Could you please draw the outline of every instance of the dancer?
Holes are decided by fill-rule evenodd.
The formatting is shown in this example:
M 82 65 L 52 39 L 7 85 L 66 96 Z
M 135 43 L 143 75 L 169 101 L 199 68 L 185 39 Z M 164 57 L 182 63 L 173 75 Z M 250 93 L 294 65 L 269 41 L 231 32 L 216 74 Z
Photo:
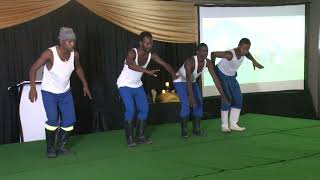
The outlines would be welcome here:
M 146 69 L 150 61 L 152 60 L 164 67 L 171 75 L 173 79 L 176 79 L 177 77 L 172 67 L 161 59 L 156 53 L 152 52 L 153 41 L 152 34 L 148 32 L 142 32 L 140 35 L 139 46 L 138 48 L 134 48 L 129 51 L 125 61 L 124 66 L 120 75 L 117 80 L 117 84 L 119 91 L 121 97 L 125 107 L 124 119 L 125 123 L 124 125 L 125 133 L 127 139 L 127 143 L 129 147 L 133 147 L 137 144 L 150 144 L 153 142 L 146 138 L 144 134 L 146 126 L 146 122 L 148 114 L 148 104 L 146 95 L 143 86 L 141 79 L 143 73 L 154 76 L 158 76 L 155 74 L 160 70 L 150 70 Z M 134 118 L 135 114 L 135 107 L 138 112 L 137 116 L 136 133 L 136 143 L 134 141 L 133 134 L 133 126 L 132 122 Z
M 250 40 L 246 38 L 242 38 L 239 43 L 237 48 L 232 49 L 228 51 L 220 52 L 211 52 L 211 58 L 215 63 L 215 57 L 222 58 L 222 60 L 218 64 L 215 69 L 220 80 L 224 92 L 229 99 L 230 103 L 226 103 L 222 100 L 221 111 L 221 132 L 230 132 L 231 130 L 236 131 L 243 131 L 247 128 L 238 126 L 239 118 L 242 106 L 242 96 L 239 84 L 236 78 L 238 69 L 242 63 L 245 57 L 251 60 L 254 70 L 256 68 L 260 69 L 265 68 L 255 60 L 249 51 L 251 44 Z M 230 118 L 229 115 L 229 110 L 230 112 Z M 230 126 L 229 123 L 229 118 L 230 120 Z
M 37 99 L 37 93 L 35 84 L 36 74 L 37 70 L 44 65 L 44 71 L 41 90 L 43 102 L 47 117 L 45 128 L 47 147 L 47 154 L 48 158 L 53 158 L 60 154 L 64 155 L 72 153 L 65 145 L 68 141 L 69 135 L 73 129 L 73 125 L 76 119 L 72 94 L 70 88 L 70 77 L 74 69 L 81 82 L 82 80 L 84 96 L 88 96 L 91 100 L 91 96 L 85 76 L 79 60 L 79 54 L 74 48 L 76 41 L 76 36 L 71 28 L 61 27 L 59 35 L 59 45 L 50 48 L 44 51 L 38 59 L 33 64 L 29 72 L 31 88 L 29 94 L 29 98 L 31 102 L 35 102 Z M 59 122 L 58 113 L 61 113 L 61 122 Z M 57 144 L 55 144 L 57 132 Z
M 196 55 L 188 58 L 181 67 L 177 73 L 179 77 L 178 79 L 174 80 L 174 86 L 176 90 L 180 100 L 181 109 L 180 113 L 181 123 L 181 136 L 185 138 L 189 138 L 188 132 L 187 123 L 189 119 L 190 111 L 190 105 L 192 109 L 193 120 L 192 118 L 193 126 L 193 134 L 199 136 L 203 136 L 207 134 L 204 131 L 200 129 L 200 120 L 203 114 L 203 106 L 202 95 L 199 88 L 197 81 L 196 83 L 197 78 L 201 75 L 206 67 L 207 67 L 212 78 L 221 96 L 224 101 L 228 101 L 224 95 L 219 80 L 216 75 L 214 70 L 214 66 L 211 61 L 207 59 L 208 53 L 208 48 L 206 44 L 202 43 L 198 45 Z

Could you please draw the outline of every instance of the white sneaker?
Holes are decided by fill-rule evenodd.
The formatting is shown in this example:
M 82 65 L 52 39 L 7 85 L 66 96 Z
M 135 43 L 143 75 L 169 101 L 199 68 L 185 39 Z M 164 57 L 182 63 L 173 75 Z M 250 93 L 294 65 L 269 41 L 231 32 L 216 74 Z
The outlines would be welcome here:
M 231 123 L 230 128 L 232 131 L 237 131 L 242 132 L 240 131 L 244 131 L 247 129 L 244 127 L 240 127 L 236 124 L 232 124 Z

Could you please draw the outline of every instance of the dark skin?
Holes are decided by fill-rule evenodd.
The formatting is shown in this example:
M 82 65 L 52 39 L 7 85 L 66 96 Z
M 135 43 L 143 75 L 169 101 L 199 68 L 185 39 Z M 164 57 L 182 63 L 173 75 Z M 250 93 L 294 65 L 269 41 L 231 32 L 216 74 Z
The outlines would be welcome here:
M 237 57 L 237 59 L 239 59 L 243 56 L 245 56 L 250 60 L 252 61 L 252 64 L 255 71 L 255 68 L 261 69 L 265 68 L 260 64 L 259 64 L 251 54 L 249 51 L 251 45 L 242 43 L 243 44 L 239 44 L 237 48 L 235 48 L 235 53 Z M 224 58 L 230 61 L 232 60 L 233 56 L 233 54 L 229 51 L 216 51 L 211 53 L 211 58 L 214 64 L 215 64 L 215 59 L 216 57 L 220 58 Z
M 135 51 L 132 49 L 129 51 L 126 59 L 126 63 L 130 69 L 136 71 L 141 72 L 157 77 L 156 73 L 161 70 L 149 70 L 145 68 L 141 67 L 147 63 L 148 57 L 153 45 L 153 39 L 150 37 L 144 37 L 144 39 L 143 40 L 139 42 L 139 47 L 137 48 L 138 56 L 138 66 L 135 61 L 136 55 Z M 167 63 L 158 56 L 158 54 L 152 52 L 151 55 L 151 60 L 155 61 L 158 64 L 162 66 L 171 74 L 173 80 L 178 78 L 173 68 Z
M 242 43 L 244 44 L 239 44 L 237 48 L 235 48 L 235 53 L 237 57 L 235 58 L 239 59 L 243 56 L 245 56 L 252 61 L 253 67 L 255 71 L 256 66 L 259 69 L 263 69 L 264 67 L 256 61 L 249 51 L 250 47 L 250 45 L 248 44 L 246 44 Z M 224 58 L 230 61 L 233 59 L 233 55 L 232 52 L 228 51 L 223 51 L 225 52 L 219 51 L 215 52 L 212 52 L 211 55 L 211 59 L 214 66 L 216 57 L 220 58 Z
M 29 72 L 30 84 L 31 87 L 29 93 L 29 98 L 31 102 L 35 102 L 37 99 L 36 82 L 35 84 L 36 74 L 37 70 L 45 64 L 48 70 L 52 68 L 54 60 L 52 51 L 48 49 L 41 54 L 41 55 L 33 64 L 31 67 Z M 75 71 L 77 75 L 81 81 L 83 85 L 83 92 L 84 96 L 88 96 L 91 100 L 92 99 L 90 91 L 82 68 L 79 59 L 79 53 L 76 51 L 74 51 L 74 59 Z M 59 40 L 60 44 L 61 45 L 57 46 L 57 51 L 59 56 L 62 61 L 67 61 L 70 57 L 71 53 L 74 49 L 75 44 L 75 40 L 62 40 L 64 41 Z
M 206 60 L 206 65 L 213 80 L 221 96 L 222 100 L 228 103 L 228 100 L 225 95 L 221 87 L 220 81 L 219 80 L 215 73 L 214 68 L 214 66 L 210 60 L 206 58 L 208 54 L 208 48 L 206 47 L 201 47 L 197 52 L 198 68 L 197 73 L 200 73 L 204 67 Z M 186 75 L 188 92 L 189 96 L 189 103 L 191 107 L 195 107 L 197 105 L 194 96 L 192 86 L 192 74 L 195 68 L 195 67 L 194 56 L 190 57 L 185 61 L 184 66 L 186 70 Z

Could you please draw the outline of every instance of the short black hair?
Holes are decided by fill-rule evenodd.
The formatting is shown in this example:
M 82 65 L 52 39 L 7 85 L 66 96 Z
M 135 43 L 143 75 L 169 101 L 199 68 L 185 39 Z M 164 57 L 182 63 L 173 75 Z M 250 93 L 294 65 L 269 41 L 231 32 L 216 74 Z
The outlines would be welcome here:
M 239 42 L 238 46 L 239 45 L 244 44 L 251 45 L 251 43 L 249 39 L 247 38 L 242 38 Z
M 142 42 L 145 37 L 147 37 L 152 38 L 152 34 L 150 32 L 144 31 L 140 33 L 139 40 Z
M 198 45 L 196 49 L 197 51 L 201 49 L 202 48 L 208 48 L 207 44 L 203 43 L 202 43 L 198 44 Z

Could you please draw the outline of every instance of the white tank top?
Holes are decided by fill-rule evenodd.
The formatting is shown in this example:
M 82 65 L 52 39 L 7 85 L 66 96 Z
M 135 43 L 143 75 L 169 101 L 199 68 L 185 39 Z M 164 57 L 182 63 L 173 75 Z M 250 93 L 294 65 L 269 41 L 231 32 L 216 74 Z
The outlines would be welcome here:
M 69 60 L 65 61 L 62 61 L 59 56 L 57 52 L 57 47 L 56 46 L 49 48 L 52 51 L 53 55 L 53 64 L 51 69 L 49 71 L 46 65 L 44 65 L 44 69 L 42 83 L 42 90 L 57 94 L 63 93 L 69 90 L 70 88 L 70 77 L 74 69 L 74 51 L 71 52 Z
M 196 54 L 194 57 L 195 65 L 194 71 L 192 73 L 191 78 L 192 82 L 196 82 L 196 80 L 203 72 L 206 67 L 207 60 L 205 59 L 204 65 L 202 70 L 198 74 L 198 62 Z M 186 74 L 186 70 L 185 69 L 184 64 L 183 64 L 176 74 L 176 75 L 180 77 L 173 81 L 176 82 L 187 82 Z
M 228 76 L 234 76 L 236 73 L 238 69 L 242 63 L 244 59 L 244 56 L 241 56 L 240 59 L 237 59 L 237 57 L 235 53 L 234 49 L 230 50 L 230 51 L 233 55 L 233 57 L 231 61 L 227 60 L 229 59 L 222 58 L 220 62 L 219 62 L 217 66 L 218 66 L 219 70 L 224 74 Z
M 122 70 L 120 75 L 117 80 L 117 84 L 118 88 L 123 87 L 137 88 L 143 85 L 142 84 L 141 78 L 143 74 L 143 72 L 133 71 L 135 70 L 130 69 L 126 63 L 126 60 L 125 60 L 123 69 Z M 140 67 L 146 68 L 150 61 L 151 57 L 151 53 L 149 53 L 148 59 L 146 63 L 142 66 Z M 139 66 L 138 61 L 138 53 L 136 48 L 133 48 L 136 53 L 135 63 Z

